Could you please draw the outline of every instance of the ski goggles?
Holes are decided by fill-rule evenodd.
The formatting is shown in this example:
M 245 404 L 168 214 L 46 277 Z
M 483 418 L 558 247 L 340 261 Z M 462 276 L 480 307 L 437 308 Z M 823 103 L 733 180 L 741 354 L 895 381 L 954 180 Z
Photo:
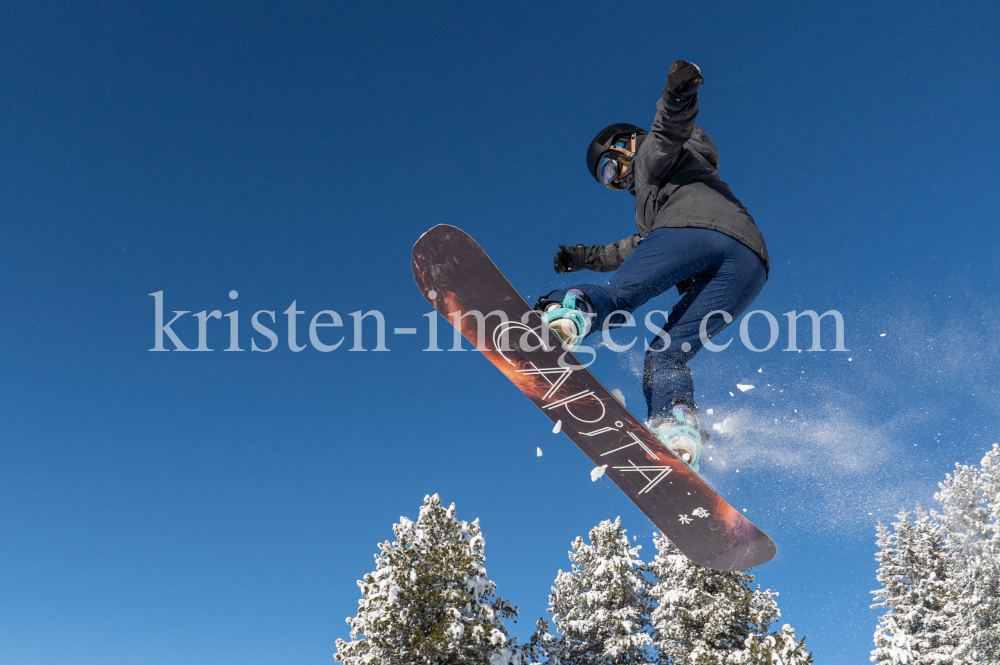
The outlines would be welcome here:
M 606 186 L 613 189 L 618 189 L 622 188 L 616 182 L 623 172 L 624 168 L 618 156 L 606 156 L 599 159 L 597 170 L 599 181 Z
M 624 173 L 635 153 L 636 135 L 632 134 L 629 140 L 621 139 L 617 140 L 599 160 L 596 171 L 600 182 L 611 189 L 620 190 L 622 188 L 618 181 Z

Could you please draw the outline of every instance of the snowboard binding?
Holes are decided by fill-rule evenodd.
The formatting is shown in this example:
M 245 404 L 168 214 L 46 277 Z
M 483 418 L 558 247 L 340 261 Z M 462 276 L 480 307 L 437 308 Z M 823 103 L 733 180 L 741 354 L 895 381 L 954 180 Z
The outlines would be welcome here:
M 583 292 L 577 289 L 570 289 L 561 303 L 557 302 L 540 303 L 543 307 L 541 316 L 543 320 L 570 351 L 576 350 L 584 338 L 590 331 L 590 320 L 593 312 Z
M 651 432 L 669 449 L 697 473 L 704 442 L 708 440 L 708 435 L 702 428 L 699 415 L 696 409 L 685 403 L 675 403 L 672 408 L 670 416 L 664 420 L 647 425 Z

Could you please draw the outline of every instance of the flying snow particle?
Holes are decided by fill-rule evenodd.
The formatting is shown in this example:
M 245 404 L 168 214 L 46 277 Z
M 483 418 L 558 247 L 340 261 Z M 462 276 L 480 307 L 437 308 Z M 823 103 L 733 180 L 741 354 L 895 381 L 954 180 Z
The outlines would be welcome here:
M 591 470 L 590 475 L 592 482 L 597 480 L 604 475 L 608 465 L 602 465 L 595 468 Z
M 726 418 L 720 423 L 717 422 L 712 424 L 712 429 L 717 432 L 724 434 L 729 434 L 730 430 L 728 429 L 728 425 L 730 421 L 730 418 Z
M 620 389 L 615 388 L 610 391 L 623 406 L 627 404 L 624 396 Z
M 762 373 L 762 368 L 759 368 L 758 371 L 758 373 Z
M 553 428 L 552 433 L 557 434 L 561 431 L 562 423 L 561 418 L 560 420 L 557 420 L 557 422 Z
M 541 451 L 540 447 L 537 447 L 536 450 L 536 455 L 537 457 L 541 457 L 543 454 L 542 449 Z
M 737 384 L 737 388 L 742 392 L 746 392 L 754 388 L 754 386 L 749 384 Z
M 710 408 L 706 410 L 706 414 L 708 415 L 712 415 L 714 414 L 714 410 L 711 408 Z
M 731 391 L 729 392 L 730 396 L 734 396 L 734 393 Z
M 849 362 L 853 360 L 853 358 L 848 358 L 848 360 Z
M 882 333 L 881 335 L 880 333 L 880 337 L 885 337 L 886 335 L 886 333 Z

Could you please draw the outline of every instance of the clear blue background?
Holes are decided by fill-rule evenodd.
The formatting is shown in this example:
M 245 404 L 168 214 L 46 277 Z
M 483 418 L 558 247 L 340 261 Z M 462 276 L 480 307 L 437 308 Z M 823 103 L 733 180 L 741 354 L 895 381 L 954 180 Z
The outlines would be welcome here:
M 874 524 L 904 506 L 931 504 L 936 483 L 955 461 L 976 462 L 998 436 L 997 228 L 999 15 L 993 3 L 625 3 L 437 3 L 231 2 L 146 4 L 10 2 L 0 9 L 0 661 L 7 663 L 328 663 L 360 596 L 354 581 L 373 568 L 372 554 L 401 514 L 414 518 L 424 495 L 436 492 L 486 529 L 489 574 L 522 610 L 513 632 L 524 637 L 545 609 L 548 590 L 573 537 L 618 514 L 650 555 L 652 525 L 606 480 L 589 481 L 590 462 L 477 353 L 425 353 L 428 307 L 414 287 L 409 264 L 411 244 L 434 223 L 451 223 L 469 231 L 527 296 L 574 283 L 550 271 L 557 244 L 611 242 L 634 232 L 631 197 L 602 189 L 587 175 L 583 157 L 589 138 L 611 121 L 649 125 L 671 61 L 684 57 L 704 68 L 699 123 L 721 147 L 721 174 L 755 217 L 771 249 L 772 276 L 756 306 L 776 314 L 784 329 L 776 347 L 758 355 L 740 346 L 693 361 L 699 400 L 722 429 L 705 476 L 778 541 L 779 557 L 756 571 L 761 585 L 779 590 L 783 613 L 823 663 L 867 663 L 876 613 L 868 609 L 874 582 Z M 153 353 L 153 292 L 162 290 L 169 310 L 240 310 L 242 346 L 249 349 L 249 317 L 257 310 L 301 309 L 299 342 L 313 313 L 330 308 L 346 319 L 349 340 L 334 353 L 288 351 L 280 317 L 281 346 L 272 353 L 226 353 L 228 320 L 209 322 L 209 353 Z M 785 353 L 784 311 L 843 311 L 850 353 Z M 643 417 L 638 355 L 603 352 L 593 370 Z M 348 352 L 352 310 L 385 312 L 390 353 Z M 174 328 L 189 346 L 197 342 L 191 315 Z M 749 331 L 762 346 L 767 325 L 756 316 Z M 393 336 L 392 327 L 419 327 L 416 337 Z M 640 312 L 670 305 L 669 295 Z

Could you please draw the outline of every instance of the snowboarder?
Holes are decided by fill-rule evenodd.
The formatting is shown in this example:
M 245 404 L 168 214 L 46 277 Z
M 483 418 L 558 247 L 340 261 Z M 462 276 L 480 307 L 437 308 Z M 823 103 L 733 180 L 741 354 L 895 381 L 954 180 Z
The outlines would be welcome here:
M 615 273 L 607 285 L 583 284 L 544 295 L 535 306 L 568 348 L 576 348 L 587 335 L 605 325 L 616 328 L 626 321 L 623 312 L 630 312 L 676 285 L 681 296 L 663 327 L 664 335 L 651 344 L 645 355 L 643 389 L 648 408 L 647 428 L 696 471 L 706 435 L 696 404 L 691 372 L 686 363 L 703 347 L 701 327 L 712 338 L 747 309 L 761 291 L 769 273 L 767 249 L 762 236 L 749 213 L 718 175 L 718 147 L 695 122 L 699 108 L 696 90 L 704 83 L 700 68 L 680 59 L 671 66 L 650 132 L 630 124 L 616 123 L 599 132 L 587 151 L 587 168 L 597 181 L 614 190 L 626 190 L 636 196 L 635 218 L 639 233 L 609 245 L 563 245 L 553 260 L 557 274 L 581 270 Z

